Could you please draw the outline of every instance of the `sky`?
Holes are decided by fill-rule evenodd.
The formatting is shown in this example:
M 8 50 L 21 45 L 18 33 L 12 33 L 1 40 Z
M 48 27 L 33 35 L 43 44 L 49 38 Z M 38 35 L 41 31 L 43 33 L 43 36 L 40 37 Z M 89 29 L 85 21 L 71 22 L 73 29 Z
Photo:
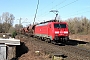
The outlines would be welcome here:
M 57 13 L 53 12 L 51 12 L 49 11 L 54 10 L 58 11 L 58 17 L 60 17 L 60 19 L 65 20 L 69 18 L 79 17 L 83 16 L 88 18 L 89 20 L 90 18 L 90 0 L 39 0 L 39 3 L 36 16 L 35 21 L 36 22 L 41 22 L 45 20 L 46 22 L 46 20 L 50 20 L 55 18 L 55 14 Z M 15 18 L 14 23 L 13 25 L 18 24 L 19 24 L 19 19 L 22 18 L 21 21 L 22 25 L 25 26 L 26 26 L 33 23 L 34 21 L 34 19 L 36 11 L 38 0 L 0 0 L 0 14 L 1 16 L 3 12 L 8 12 L 14 15 Z

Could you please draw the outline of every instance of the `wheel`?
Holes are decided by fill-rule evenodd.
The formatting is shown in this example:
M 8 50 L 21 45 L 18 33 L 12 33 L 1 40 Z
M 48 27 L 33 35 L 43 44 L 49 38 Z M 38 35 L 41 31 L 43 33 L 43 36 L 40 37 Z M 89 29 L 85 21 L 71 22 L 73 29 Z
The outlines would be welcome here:
M 49 39 L 45 39 L 46 42 L 49 43 L 52 41 Z
M 56 42 L 53 40 L 51 40 L 51 43 L 56 45 Z
M 41 40 L 44 41 L 46 40 L 42 37 Z
M 65 37 L 65 41 L 69 40 L 69 37 Z

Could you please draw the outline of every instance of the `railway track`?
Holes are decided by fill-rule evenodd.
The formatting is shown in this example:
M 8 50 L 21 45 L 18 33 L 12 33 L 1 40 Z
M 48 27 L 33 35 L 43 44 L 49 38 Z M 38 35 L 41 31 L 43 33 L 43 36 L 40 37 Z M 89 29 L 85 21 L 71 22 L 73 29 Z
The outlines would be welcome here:
M 88 50 L 75 46 L 67 46 L 61 49 L 65 51 L 66 51 L 67 54 L 70 54 L 75 55 L 73 56 L 81 60 L 90 60 L 90 50 Z M 62 48 L 60 47 L 59 47 L 60 49 Z M 71 56 L 71 58 L 72 58 L 72 57 Z
M 65 57 L 64 56 L 65 60 L 90 60 L 90 50 L 88 49 L 83 48 L 76 45 L 77 44 L 79 43 L 77 42 L 76 44 L 76 41 L 73 42 L 75 45 L 69 44 L 71 45 L 67 44 L 65 46 L 65 43 L 63 44 L 64 43 L 55 45 L 50 43 L 46 43 L 45 41 L 42 41 L 38 39 L 30 37 L 29 36 L 27 42 L 31 42 L 33 44 L 38 47 L 38 50 L 41 49 L 47 53 L 51 54 L 54 53 L 62 53 Z
M 46 51 L 50 50 L 51 52 L 60 52 L 66 55 L 65 56 L 67 56 L 66 60 L 72 59 L 71 60 L 73 59 L 73 60 L 90 60 L 90 50 L 87 50 L 87 49 L 81 47 L 78 47 L 79 46 L 65 45 L 65 46 L 62 46 L 63 44 L 62 45 L 46 44 L 49 45 L 51 48 L 48 48 L 48 50 L 46 50 Z M 65 44 L 65 43 L 64 43 Z M 43 46 L 43 45 L 42 45 Z

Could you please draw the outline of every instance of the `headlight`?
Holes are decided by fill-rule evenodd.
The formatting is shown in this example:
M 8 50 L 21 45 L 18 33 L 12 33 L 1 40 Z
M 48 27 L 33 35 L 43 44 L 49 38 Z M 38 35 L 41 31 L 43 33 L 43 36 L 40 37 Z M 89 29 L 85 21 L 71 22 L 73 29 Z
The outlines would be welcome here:
M 64 31 L 64 34 L 68 34 L 68 31 Z
M 55 31 L 55 34 L 59 34 L 59 31 Z

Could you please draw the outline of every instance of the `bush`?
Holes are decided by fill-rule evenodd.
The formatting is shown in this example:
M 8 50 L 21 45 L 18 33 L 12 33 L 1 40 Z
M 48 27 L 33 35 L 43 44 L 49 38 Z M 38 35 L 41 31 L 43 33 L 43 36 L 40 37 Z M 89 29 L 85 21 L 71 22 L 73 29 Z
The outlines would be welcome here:
M 17 33 L 15 30 L 12 34 L 12 38 L 16 38 L 14 37 L 18 34 Z

